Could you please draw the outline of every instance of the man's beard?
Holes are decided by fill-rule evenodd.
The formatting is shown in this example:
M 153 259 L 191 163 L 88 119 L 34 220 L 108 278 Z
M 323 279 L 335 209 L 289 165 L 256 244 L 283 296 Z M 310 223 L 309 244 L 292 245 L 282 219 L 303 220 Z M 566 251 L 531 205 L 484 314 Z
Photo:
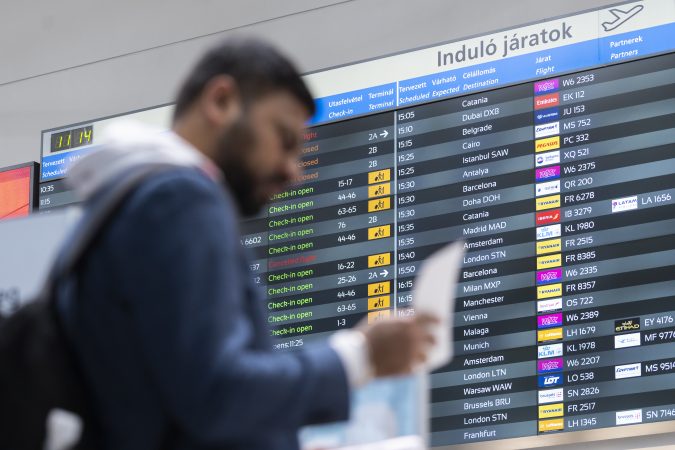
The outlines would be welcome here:
M 242 216 L 249 217 L 258 214 L 269 200 L 260 194 L 259 183 L 263 182 L 276 181 L 286 182 L 288 180 L 279 180 L 279 178 L 260 180 L 249 162 L 250 152 L 254 150 L 256 138 L 254 131 L 246 118 L 242 118 L 236 122 L 227 130 L 223 134 L 218 145 L 217 158 L 215 162 L 224 174 L 226 183 L 234 197 Z

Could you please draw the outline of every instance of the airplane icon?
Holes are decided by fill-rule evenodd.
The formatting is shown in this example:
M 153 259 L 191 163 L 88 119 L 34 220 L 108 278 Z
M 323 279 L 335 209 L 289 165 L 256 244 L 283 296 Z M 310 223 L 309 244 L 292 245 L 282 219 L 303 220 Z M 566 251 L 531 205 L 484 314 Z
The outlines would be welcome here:
M 618 8 L 613 8 L 608 11 L 614 16 L 614 21 L 606 21 L 601 24 L 606 32 L 612 31 L 616 29 L 625 23 L 644 9 L 644 5 L 637 5 L 632 8 L 626 11 Z

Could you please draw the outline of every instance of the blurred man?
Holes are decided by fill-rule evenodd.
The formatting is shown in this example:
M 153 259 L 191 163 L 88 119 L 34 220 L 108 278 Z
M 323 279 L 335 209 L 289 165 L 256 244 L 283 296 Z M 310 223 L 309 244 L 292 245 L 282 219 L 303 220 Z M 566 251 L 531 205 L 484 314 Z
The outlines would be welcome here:
M 120 128 L 107 148 L 88 157 L 70 171 L 70 182 L 88 202 L 123 173 L 142 164 L 172 164 L 172 168 L 143 182 L 113 218 L 77 273 L 61 290 L 59 309 L 85 374 L 98 416 L 104 448 L 118 450 L 185 449 L 297 449 L 297 429 L 306 424 L 347 419 L 349 391 L 374 377 L 408 373 L 416 363 L 422 361 L 431 338 L 425 328 L 433 319 L 426 317 L 385 322 L 335 334 L 328 344 L 304 347 L 295 352 L 272 352 L 263 303 L 251 278 L 238 231 L 240 215 L 256 214 L 274 194 L 282 192 L 300 173 L 301 139 L 305 124 L 314 111 L 313 99 L 293 66 L 272 47 L 258 41 L 235 41 L 219 45 L 207 53 L 192 71 L 178 94 L 172 132 L 155 134 L 137 126 Z

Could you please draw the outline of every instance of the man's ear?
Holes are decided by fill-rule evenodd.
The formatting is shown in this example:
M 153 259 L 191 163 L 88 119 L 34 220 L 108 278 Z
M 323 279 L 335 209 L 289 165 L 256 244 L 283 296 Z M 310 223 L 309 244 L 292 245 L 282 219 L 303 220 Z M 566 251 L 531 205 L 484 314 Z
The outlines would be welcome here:
M 240 93 L 236 81 L 230 75 L 220 75 L 211 79 L 205 86 L 200 97 L 199 104 L 203 114 L 208 123 L 218 128 L 223 128 L 227 127 L 238 119 L 242 113 L 242 106 Z

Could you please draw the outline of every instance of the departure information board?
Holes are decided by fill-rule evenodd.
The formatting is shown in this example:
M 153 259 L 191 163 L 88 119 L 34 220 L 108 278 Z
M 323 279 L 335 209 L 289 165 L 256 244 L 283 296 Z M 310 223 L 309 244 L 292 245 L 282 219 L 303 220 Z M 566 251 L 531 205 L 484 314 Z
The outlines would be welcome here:
M 317 87 L 319 112 L 304 137 L 301 178 L 296 185 L 275 197 L 263 214 L 243 224 L 242 244 L 251 251 L 253 275 L 263 291 L 275 348 L 282 351 L 304 346 L 363 320 L 371 321 L 414 313 L 412 290 L 419 264 L 434 251 L 452 240 L 464 239 L 466 250 L 456 305 L 454 362 L 431 375 L 431 445 L 437 447 L 675 420 L 675 138 L 675 52 L 675 1 L 654 0 L 634 3 L 510 31 L 421 51 L 419 57 L 433 56 L 436 72 L 359 87 L 357 80 L 371 72 L 360 69 L 343 84 L 338 83 L 350 66 L 307 76 L 307 81 Z M 44 133 L 43 180 L 57 190 L 64 174 L 61 162 L 97 147 L 97 121 Z M 383 67 L 412 60 L 406 54 L 363 63 L 364 67 Z M 45 193 L 46 206 L 69 203 Z M 353 86 L 333 94 L 326 85 Z M 554 442 L 537 436 L 528 446 Z

